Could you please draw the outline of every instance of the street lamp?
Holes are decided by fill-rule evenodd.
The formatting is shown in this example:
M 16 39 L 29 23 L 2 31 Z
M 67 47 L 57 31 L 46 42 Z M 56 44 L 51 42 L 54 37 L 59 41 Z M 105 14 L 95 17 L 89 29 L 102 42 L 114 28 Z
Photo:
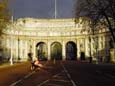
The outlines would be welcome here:
M 11 37 L 11 41 L 10 39 L 11 46 L 10 44 L 11 54 L 10 61 L 10 65 L 13 65 L 13 53 L 12 48 L 13 44 L 12 46 L 13 42 L 12 44 L 12 35 Z

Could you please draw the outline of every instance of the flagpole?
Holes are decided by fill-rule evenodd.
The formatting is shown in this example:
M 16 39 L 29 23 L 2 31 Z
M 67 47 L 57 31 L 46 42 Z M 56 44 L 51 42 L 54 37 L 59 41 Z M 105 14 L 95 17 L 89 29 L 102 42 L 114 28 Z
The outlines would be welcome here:
M 11 16 L 11 20 L 12 24 L 14 19 L 13 16 Z
M 55 20 L 57 17 L 57 0 L 55 0 Z

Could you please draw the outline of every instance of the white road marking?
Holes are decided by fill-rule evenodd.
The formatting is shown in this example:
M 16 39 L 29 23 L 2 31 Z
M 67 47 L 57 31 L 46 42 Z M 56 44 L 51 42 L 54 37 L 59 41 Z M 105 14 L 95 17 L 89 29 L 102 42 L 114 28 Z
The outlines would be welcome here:
M 36 72 L 34 71 L 28 74 L 23 78 L 17 81 L 16 81 L 9 86 L 14 86 L 20 82 L 24 79 L 28 78 L 29 77 L 34 73 Z
M 14 86 L 18 83 L 22 81 L 23 80 L 19 80 L 15 82 L 10 85 L 10 86 Z
M 71 78 L 70 74 L 67 73 L 68 78 L 71 79 Z
M 44 81 L 38 85 L 36 86 L 41 86 L 49 81 L 49 79 L 48 79 Z M 53 75 L 53 77 L 57 77 L 60 73 Z
M 73 85 L 73 86 L 77 86 L 73 80 L 72 80 L 70 75 L 62 63 L 61 64 L 64 70 L 67 74 L 68 77 Z
M 71 81 L 73 85 L 73 86 L 77 86 L 73 80 L 71 78 Z
M 71 81 L 67 80 L 63 80 L 55 79 L 50 79 L 53 80 L 63 82 L 71 82 L 73 86 L 77 86 L 73 80 L 72 80 L 70 75 L 62 63 L 61 64 L 63 68 L 65 70 L 60 73 L 64 72 L 68 75 L 67 76 L 70 80 Z M 41 86 L 45 84 L 49 81 L 51 80 L 49 79 L 46 80 L 38 85 L 36 86 Z M 48 83 L 48 85 L 53 86 L 61 86 L 63 85 L 51 84 L 53 83 Z M 53 76 L 54 78 L 59 76 L 61 74 L 59 73 Z
M 98 70 L 95 72 L 101 74 L 102 72 Z
M 38 85 L 36 86 L 40 86 L 48 82 L 49 80 L 50 79 L 46 80 Z M 52 77 L 57 77 L 60 73 L 57 74 Z
M 21 79 L 17 81 L 16 81 L 9 86 L 14 86 L 20 82 L 24 79 L 26 79 L 30 77 L 31 75 L 35 73 L 35 71 L 34 71 L 30 73 L 25 76 L 23 76 L 25 77 Z M 43 65 L 45 66 L 48 62 L 48 61 Z
M 59 79 L 53 79 L 54 81 L 65 82 L 71 82 L 69 80 L 65 80 L 61 79 L 63 80 Z
M 29 77 L 36 72 L 34 71 L 30 73 L 24 77 L 25 79 Z
M 69 78 L 67 76 L 59 75 L 54 77 L 55 78 L 67 78 L 65 79 Z
M 115 76 L 114 76 L 110 74 L 108 74 L 106 73 L 105 75 L 111 78 L 115 78 Z
M 63 85 L 51 84 L 46 84 L 49 86 L 63 86 Z
M 52 77 L 57 77 L 60 73 L 57 74 Z
M 112 75 L 108 73 L 104 73 L 104 75 L 110 77 L 111 78 L 115 78 L 115 76 Z M 98 70 L 96 72 L 100 74 L 103 74 L 103 72 Z
M 49 79 L 45 81 L 38 85 L 36 86 L 41 86 L 49 81 Z

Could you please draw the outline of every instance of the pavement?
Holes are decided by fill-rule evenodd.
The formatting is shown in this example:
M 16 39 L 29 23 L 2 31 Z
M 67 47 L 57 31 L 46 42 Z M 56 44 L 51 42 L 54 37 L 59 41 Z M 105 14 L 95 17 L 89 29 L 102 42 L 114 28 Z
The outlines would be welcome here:
M 26 63 L 24 62 L 15 62 L 12 64 L 9 62 L 3 62 L 1 63 L 0 64 L 0 69 L 3 68 L 5 68 L 13 66 L 20 65 L 20 63 Z
M 2 68 L 6 67 L 11 66 L 10 62 L 5 62 L 0 64 L 0 68 Z M 14 63 L 13 65 L 15 65 Z
M 25 63 L 23 62 L 16 62 L 12 64 L 9 62 L 3 62 L 5 63 L 0 63 L 0 68 L 8 67 L 11 66 L 18 65 L 20 63 Z M 100 62 L 96 63 L 96 61 L 93 61 L 91 64 L 104 65 L 115 65 L 115 62 L 106 63 L 104 62 Z M 90 63 L 87 61 L 80 61 L 80 60 L 76 62 L 81 63 L 83 64 L 86 63 Z

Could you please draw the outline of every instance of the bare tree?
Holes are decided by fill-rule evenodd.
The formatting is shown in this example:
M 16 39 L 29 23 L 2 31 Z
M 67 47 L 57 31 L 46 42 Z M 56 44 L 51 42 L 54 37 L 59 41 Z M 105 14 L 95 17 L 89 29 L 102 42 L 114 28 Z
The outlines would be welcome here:
M 115 28 L 115 0 L 76 0 L 75 15 L 75 22 L 77 22 L 79 18 L 84 16 L 89 18 L 90 22 L 90 24 L 92 27 L 96 26 L 98 23 L 102 23 L 106 25 L 108 28 L 112 36 L 114 42 L 115 44 L 115 36 L 114 32 Z M 95 28 L 93 28 L 91 28 L 93 29 Z

